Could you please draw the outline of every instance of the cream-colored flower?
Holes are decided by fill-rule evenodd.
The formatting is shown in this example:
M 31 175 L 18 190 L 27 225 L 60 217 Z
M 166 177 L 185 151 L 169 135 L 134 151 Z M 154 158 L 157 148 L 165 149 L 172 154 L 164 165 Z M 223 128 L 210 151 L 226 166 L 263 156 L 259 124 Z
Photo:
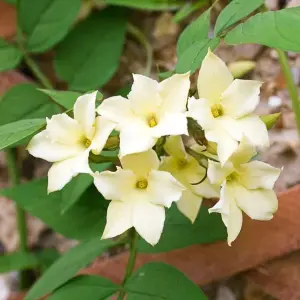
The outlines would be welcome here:
M 275 182 L 279 176 L 281 170 L 259 161 L 253 161 L 247 162 L 256 154 L 254 149 L 244 138 L 236 151 L 232 156 L 230 160 L 225 163 L 223 167 L 218 163 L 209 160 L 208 177 L 212 184 L 221 184 L 221 194 L 219 202 L 212 208 L 208 211 L 221 213 L 222 219 L 227 228 L 229 246 L 236 239 L 242 227 L 242 210 L 251 218 L 257 220 L 268 220 L 272 219 L 273 215 L 277 210 L 278 206 L 278 201 L 275 193 L 273 189 Z
M 258 116 L 254 115 L 253 112 L 259 102 L 259 97 L 261 82 L 252 80 L 246 80 L 234 79 L 224 62 L 209 50 L 203 62 L 199 73 L 198 82 L 198 90 L 199 98 L 198 100 L 193 97 L 189 99 L 188 108 L 188 115 L 197 121 L 204 130 L 206 139 L 218 144 L 217 152 L 221 163 L 224 164 L 238 147 L 238 143 L 244 135 L 252 145 L 263 148 L 269 145 L 268 133 L 265 125 Z
M 108 119 L 117 123 L 117 128 L 120 132 L 120 156 L 146 151 L 154 146 L 160 136 L 187 134 L 187 120 L 185 115 L 188 92 L 190 86 L 189 73 L 185 74 L 176 74 L 165 80 L 159 83 L 156 81 L 145 76 L 133 74 L 134 81 L 131 91 L 128 95 L 128 99 L 118 96 L 112 97 L 107 99 L 97 108 L 97 112 Z
M 91 151 L 95 154 L 99 154 L 102 150 L 108 137 L 114 128 L 116 124 L 102 117 L 96 117 L 95 104 L 97 91 L 80 96 L 77 100 L 74 106 L 74 120 L 65 113 L 52 116 L 51 119 L 47 119 L 47 124 L 46 129 L 34 136 L 27 147 L 30 154 L 34 156 L 54 163 L 49 170 L 48 175 L 48 193 L 62 189 L 72 178 L 80 173 L 91 173 L 88 162 L 89 152 Z
M 186 187 L 186 189 L 182 194 L 180 200 L 176 203 L 179 210 L 188 218 L 193 222 L 194 222 L 197 216 L 203 200 L 203 198 L 219 197 L 219 187 L 213 186 L 206 178 L 201 184 L 195 184 L 204 179 L 206 171 L 204 167 L 200 166 L 196 159 L 187 153 L 186 153 L 182 139 L 180 136 L 172 136 L 167 139 L 164 147 L 169 156 L 163 158 L 160 168 L 162 170 L 170 172 L 174 177 Z
M 152 149 L 145 152 L 125 156 L 121 158 L 122 168 L 118 168 L 116 172 L 106 171 L 94 174 L 94 181 L 95 185 L 99 191 L 107 200 L 112 200 L 109 205 L 107 213 L 107 223 L 102 238 L 111 238 L 121 234 L 133 226 L 141 236 L 150 244 L 155 245 L 159 240 L 162 232 L 165 219 L 165 207 L 169 208 L 174 201 L 178 201 L 182 194 L 184 188 L 170 173 L 162 171 L 158 171 L 159 164 L 159 160 L 155 152 Z

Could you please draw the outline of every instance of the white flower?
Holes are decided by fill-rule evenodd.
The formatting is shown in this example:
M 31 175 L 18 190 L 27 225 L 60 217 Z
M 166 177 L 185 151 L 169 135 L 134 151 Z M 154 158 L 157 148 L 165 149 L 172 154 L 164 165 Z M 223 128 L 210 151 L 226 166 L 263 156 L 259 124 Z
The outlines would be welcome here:
M 215 184 L 221 184 L 221 194 L 219 202 L 212 208 L 208 211 L 221 213 L 222 219 L 227 228 L 229 246 L 237 238 L 242 226 L 242 210 L 251 218 L 257 220 L 268 220 L 272 219 L 273 215 L 277 210 L 278 206 L 278 201 L 275 192 L 272 190 L 275 182 L 279 176 L 281 170 L 259 161 L 252 161 L 248 162 L 255 154 L 254 148 L 243 139 L 239 146 L 237 152 L 232 155 L 231 160 L 226 163 L 222 167 L 220 163 L 209 161 L 208 176 L 209 180 Z
M 197 216 L 204 197 L 206 198 L 219 197 L 219 188 L 214 186 L 206 178 L 201 184 L 196 184 L 205 178 L 206 171 L 204 167 L 200 166 L 196 159 L 190 155 L 185 150 L 184 145 L 180 136 L 173 136 L 168 138 L 164 146 L 165 150 L 170 156 L 163 158 L 161 163 L 160 170 L 168 171 L 180 182 L 187 188 L 182 194 L 180 200 L 176 203 L 179 210 L 188 218 L 193 222 L 194 222 Z
M 34 136 L 27 147 L 30 154 L 34 156 L 54 163 L 49 170 L 48 175 L 48 193 L 55 191 L 61 190 L 72 178 L 80 173 L 91 173 L 88 162 L 89 152 L 91 151 L 95 154 L 99 154 L 102 150 L 108 137 L 114 128 L 114 123 L 102 117 L 96 117 L 95 106 L 96 96 L 97 92 L 87 94 L 83 95 L 78 98 L 74 106 L 74 120 L 65 113 L 52 116 L 52 118 L 47 120 L 47 124 L 46 129 Z
M 133 75 L 134 81 L 131 91 L 126 99 L 120 96 L 111 97 L 107 99 L 97 108 L 97 112 L 108 119 L 117 123 L 117 128 L 120 132 L 120 155 L 123 156 L 129 154 L 145 151 L 153 147 L 161 136 L 187 134 L 187 120 L 185 115 L 188 92 L 190 86 L 189 73 L 184 74 L 177 74 L 159 83 L 156 81 L 141 75 Z
M 238 147 L 238 143 L 244 135 L 252 145 L 263 148 L 269 145 L 268 133 L 265 125 L 258 116 L 254 115 L 253 112 L 259 102 L 259 97 L 261 82 L 252 80 L 246 80 L 234 79 L 224 62 L 209 50 L 209 51 L 202 63 L 198 79 L 198 87 L 199 101 L 193 97 L 189 99 L 188 108 L 188 116 L 194 118 L 204 130 L 206 139 L 218 144 L 217 152 L 221 163 L 224 164 Z
M 170 207 L 173 201 L 179 201 L 184 188 L 170 173 L 162 171 L 158 171 L 159 161 L 155 152 L 152 149 L 148 151 L 125 156 L 120 159 L 123 168 L 118 168 L 116 172 L 105 171 L 94 175 L 94 182 L 98 190 L 107 199 L 112 200 L 109 205 L 107 213 L 107 223 L 102 238 L 111 238 L 121 234 L 133 226 L 141 236 L 149 243 L 154 245 L 158 242 L 162 232 L 165 219 L 165 207 Z

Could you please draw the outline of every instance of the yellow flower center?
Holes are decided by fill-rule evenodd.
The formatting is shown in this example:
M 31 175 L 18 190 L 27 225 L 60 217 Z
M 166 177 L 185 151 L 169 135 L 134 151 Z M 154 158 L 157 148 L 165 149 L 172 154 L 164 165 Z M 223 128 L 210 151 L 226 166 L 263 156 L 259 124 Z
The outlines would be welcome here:
M 138 180 L 136 183 L 136 188 L 141 189 L 146 189 L 148 185 L 148 183 L 147 179 L 141 179 L 143 180 Z
M 214 118 L 216 118 L 223 115 L 223 108 L 221 104 L 213 104 L 215 105 L 211 106 L 211 112 Z
M 148 119 L 148 123 L 149 127 L 155 127 L 158 123 L 156 117 L 152 115 L 152 117 L 151 115 Z
M 232 173 L 226 177 L 226 180 L 227 182 L 237 180 L 238 178 L 238 174 L 235 172 Z
M 84 144 L 87 149 L 91 144 L 91 139 L 90 141 L 87 137 L 84 141 Z
M 178 159 L 177 164 L 178 164 L 178 168 L 181 169 L 185 167 L 187 165 L 188 161 L 185 159 Z

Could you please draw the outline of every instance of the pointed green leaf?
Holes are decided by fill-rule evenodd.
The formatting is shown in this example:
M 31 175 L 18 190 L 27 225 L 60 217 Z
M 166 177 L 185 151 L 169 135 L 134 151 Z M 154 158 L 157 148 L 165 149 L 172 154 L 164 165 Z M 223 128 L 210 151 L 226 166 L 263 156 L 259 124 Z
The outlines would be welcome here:
M 300 7 L 296 7 L 292 8 L 289 8 L 277 11 L 273 11 L 257 14 L 235 28 L 228 33 L 225 38 L 225 43 L 232 45 L 244 43 L 252 43 L 261 44 L 270 47 L 277 48 L 288 51 L 300 52 Z
M 72 109 L 78 97 L 81 96 L 81 93 L 70 91 L 62 91 L 52 90 L 40 89 L 40 91 L 44 93 L 50 97 L 56 102 L 65 108 L 69 110 L 70 109 Z
M 46 124 L 45 119 L 31 119 L 27 120 L 23 120 L 7 124 L 0 126 L 0 150 L 2 150 L 13 145 L 19 141 L 36 133 L 43 128 Z
M 85 242 L 73 248 L 68 252 L 57 260 L 44 274 L 35 284 L 28 293 L 24 300 L 33 300 L 38 299 L 48 293 L 59 287 L 73 277 L 78 271 L 92 262 L 96 257 L 100 255 L 110 247 L 114 245 L 114 242 L 110 240 L 101 240 L 100 236 Z
M 153 262 L 144 265 L 134 274 L 129 279 L 125 285 L 125 289 L 128 293 L 128 300 L 160 300 L 164 299 L 169 300 L 181 300 L 185 299 L 190 300 L 206 300 L 208 299 L 197 285 L 188 279 L 183 273 L 171 266 L 163 263 Z
M 51 193 L 47 195 L 47 179 L 40 179 L 34 181 L 16 186 L 12 188 L 1 190 L 0 194 L 4 195 L 12 199 L 21 207 L 32 215 L 40 219 L 56 231 L 70 238 L 82 240 L 98 236 L 100 237 L 103 231 L 106 219 L 106 212 L 108 204 L 108 201 L 104 200 L 101 194 L 92 186 L 86 190 L 77 202 L 66 212 L 62 216 L 61 212 L 62 200 L 62 191 Z
M 23 56 L 19 49 L 0 38 L 0 72 L 5 71 L 16 68 L 20 62 Z
M 199 42 L 195 43 L 186 50 L 178 57 L 178 61 L 176 65 L 176 72 L 179 73 L 184 73 L 189 72 L 193 73 L 200 67 L 203 60 L 207 53 L 209 48 L 213 51 L 218 45 L 221 39 L 217 38 L 212 38 L 214 39 L 205 39 Z
M 262 5 L 264 4 L 264 0 L 233 0 L 223 9 L 217 19 L 215 27 L 215 35 L 217 36 L 225 29 L 226 29 L 236 23 L 240 20 L 247 16 Z
M 54 114 L 61 113 L 57 105 L 51 101 L 48 96 L 37 90 L 38 85 L 32 84 L 27 83 L 25 84 L 21 84 L 14 86 L 5 93 L 2 98 L 0 102 L 0 125 L 2 125 L 23 119 L 42 118 L 50 117 Z
M 167 212 L 167 214 L 163 232 L 159 243 L 153 247 L 140 238 L 138 245 L 139 252 L 154 253 L 165 252 L 189 246 L 195 244 L 202 244 L 211 243 L 222 240 L 226 240 L 227 236 L 226 229 L 219 215 L 217 214 L 209 214 L 207 208 L 203 206 L 201 208 L 197 218 L 193 224 L 177 209 L 176 205 L 173 205 Z
M 26 47 L 29 52 L 42 52 L 52 47 L 65 37 L 76 19 L 81 5 L 81 0 L 20 0 L 20 4 L 18 8 L 18 15 L 21 28 L 25 35 L 26 39 Z
M 209 9 L 203 13 L 202 14 L 197 20 L 193 22 L 188 26 L 185 29 L 181 34 L 178 41 L 177 46 L 177 56 L 181 56 L 184 52 L 195 44 L 203 41 L 208 39 L 208 35 L 210 23 L 210 9 Z
M 105 84 L 114 74 L 118 68 L 120 56 L 122 52 L 125 36 L 127 17 L 125 12 L 121 9 L 111 7 L 93 14 L 87 19 L 76 26 L 72 32 L 68 36 L 58 47 L 54 65 L 56 71 L 59 77 L 64 80 L 69 84 L 69 88 L 73 90 L 86 91 L 93 89 L 97 89 Z
M 67 300 L 65 299 L 80 300 L 84 299 L 87 300 L 104 300 L 111 296 L 117 292 L 119 287 L 108 279 L 103 277 L 82 275 L 75 278 L 71 280 L 61 287 L 54 292 L 51 296 L 46 299 L 51 300 Z

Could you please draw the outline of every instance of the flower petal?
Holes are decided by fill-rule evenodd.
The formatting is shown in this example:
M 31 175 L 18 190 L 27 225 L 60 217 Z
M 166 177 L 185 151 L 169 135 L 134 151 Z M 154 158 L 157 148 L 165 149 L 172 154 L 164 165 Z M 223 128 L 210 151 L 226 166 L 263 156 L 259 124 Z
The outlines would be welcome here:
M 204 98 L 208 100 L 210 104 L 218 103 L 222 94 L 229 86 L 233 81 L 233 77 L 226 65 L 220 58 L 215 55 L 209 50 L 203 61 L 199 72 L 198 81 L 197 85 L 198 89 L 199 98 Z
M 69 145 L 52 142 L 48 137 L 47 129 L 39 133 L 32 138 L 27 147 L 27 149 L 32 156 L 39 158 L 41 158 L 50 162 L 54 162 L 64 160 L 71 157 L 75 156 L 82 152 L 86 149 L 82 144 Z
M 63 113 L 64 114 L 60 114 L 52 116 L 51 119 L 47 119 L 47 124 L 46 129 L 48 137 L 51 141 L 56 142 L 63 144 L 70 145 L 78 143 L 83 142 L 85 138 L 84 133 L 80 124 L 75 120 L 69 117 L 67 114 Z
M 210 102 L 206 99 L 203 98 L 199 99 L 195 99 L 194 97 L 190 97 L 188 103 L 188 109 L 187 116 L 192 118 L 198 122 L 200 126 L 204 129 L 210 129 L 214 128 L 215 122 L 216 121 L 212 114 Z
M 243 137 L 243 133 L 241 129 L 240 129 L 238 125 L 238 121 L 229 116 L 224 116 L 217 118 L 216 122 L 218 122 L 218 124 L 216 127 L 223 129 L 220 131 L 225 131 L 231 138 L 237 141 L 240 141 Z
M 74 157 L 58 162 L 54 163 L 51 167 L 48 172 L 48 193 L 60 190 L 74 177 L 81 173 L 92 173 L 88 163 L 89 149 L 86 149 L 85 151 L 78 155 Z
M 227 160 L 228 162 L 228 160 L 237 149 L 239 145 L 237 141 L 230 136 L 224 129 L 217 128 L 214 130 L 206 131 L 205 134 L 207 140 L 218 143 L 217 144 L 217 153 L 220 161 L 223 166 Z
M 240 165 L 238 169 L 239 175 L 239 181 L 245 188 L 250 189 L 256 189 L 260 188 L 269 189 L 273 189 L 275 182 L 278 178 L 280 174 L 281 170 L 263 162 L 257 161 L 252 161 L 245 164 Z
M 96 119 L 95 124 L 95 134 L 92 140 L 91 148 L 93 153 L 97 155 L 100 154 L 104 147 L 110 134 L 116 126 L 116 123 L 109 120 L 104 117 L 100 116 L 99 115 Z
M 197 185 L 192 185 L 191 188 L 196 195 L 206 198 L 216 198 L 220 196 L 220 188 L 218 185 L 214 185 L 210 183 L 208 179 L 205 179 L 203 182 Z
M 265 148 L 269 146 L 269 141 L 268 132 L 266 127 L 262 120 L 257 116 L 253 115 L 249 115 L 249 116 L 244 117 L 237 120 L 238 125 L 249 142 L 255 146 L 262 148 Z
M 195 194 L 190 190 L 188 189 L 184 191 L 183 190 L 182 196 L 178 202 L 176 203 L 178 208 L 180 212 L 188 218 L 193 223 L 194 223 L 196 219 L 202 203 L 203 199 L 202 197 Z
M 233 165 L 232 166 L 231 162 L 227 162 L 222 168 L 222 165 L 220 163 L 209 160 L 208 161 L 208 167 L 207 174 L 209 181 L 213 184 L 219 184 L 219 185 L 223 183 L 227 176 L 231 174 L 234 170 Z
M 179 200 L 185 187 L 180 183 L 169 173 L 164 171 L 160 171 L 152 170 L 148 177 L 148 185 L 147 192 L 149 196 L 150 201 L 155 204 L 162 205 L 169 208 L 172 203 Z
M 260 88 L 263 83 L 258 81 L 252 80 L 245 80 L 235 79 L 231 84 L 224 92 L 222 96 L 221 102 L 224 109 L 224 113 L 233 117 L 238 118 L 246 115 L 253 112 L 260 100 L 259 96 L 260 92 Z
M 133 206 L 132 221 L 133 225 L 141 237 L 146 240 L 149 244 L 154 245 L 158 242 L 162 233 L 165 219 L 165 208 L 159 205 L 153 204 L 147 201 L 140 201 L 137 198 Z
M 161 103 L 161 99 L 159 95 L 159 86 L 158 82 L 148 77 L 141 75 L 137 74 L 133 74 L 134 81 L 132 86 L 131 91 L 128 95 L 128 98 L 131 104 L 132 110 L 138 115 L 147 116 L 156 112 L 158 108 Z
M 165 113 L 160 119 L 158 123 L 155 127 L 150 128 L 151 134 L 153 136 L 158 138 L 163 136 L 170 135 L 179 135 L 184 134 L 188 135 L 187 124 L 187 119 L 184 113 Z
M 124 156 L 120 159 L 121 163 L 122 166 L 124 170 L 130 170 L 134 172 L 138 179 L 139 178 L 147 178 L 149 173 L 152 169 L 157 170 L 159 166 L 159 160 L 155 151 L 151 149 L 150 150 L 143 152 L 128 155 Z
M 135 153 L 146 151 L 152 148 L 155 144 L 158 138 L 154 137 L 151 133 L 150 129 L 145 122 L 137 118 L 134 118 L 131 123 L 126 124 L 126 126 L 122 127 L 120 133 L 120 157 L 130 154 Z
M 181 136 L 177 135 L 178 136 L 171 136 L 167 138 L 165 143 L 164 145 L 164 149 L 167 153 L 169 155 L 177 158 L 182 159 L 186 158 L 187 154 L 185 150 L 185 148 Z
M 120 96 L 114 96 L 104 100 L 97 109 L 97 113 L 114 122 L 118 124 L 123 124 L 130 123 L 132 119 L 133 117 L 134 119 L 134 114 L 131 108 L 129 100 Z
M 132 223 L 132 207 L 133 207 L 131 202 L 113 201 L 111 201 L 108 207 L 107 213 L 106 224 L 102 237 L 102 239 L 105 239 L 112 238 L 121 234 L 133 226 Z
M 159 83 L 160 94 L 162 101 L 162 103 L 160 111 L 179 113 L 186 111 L 186 106 L 188 94 L 190 86 L 190 82 L 189 78 L 190 74 L 189 72 L 184 74 L 175 74 Z
M 234 188 L 235 200 L 240 209 L 244 211 L 250 218 L 257 220 L 269 220 L 273 218 L 273 214 L 277 211 L 278 207 L 278 201 L 275 193 L 273 190 L 259 189 L 253 190 L 249 190 L 239 184 L 235 184 Z
M 78 98 L 74 105 L 74 118 L 82 127 L 84 131 L 86 137 L 91 140 L 94 134 L 94 130 L 95 130 L 93 126 L 95 122 L 95 105 L 96 101 L 97 91 L 94 92 L 85 94 L 79 97 Z
M 224 223 L 227 228 L 228 238 L 227 238 L 229 246 L 231 246 L 231 244 L 237 237 L 241 230 L 242 226 L 243 219 L 241 210 L 238 207 L 235 202 L 234 193 L 233 193 L 231 185 L 225 182 L 221 189 L 220 195 L 220 199 L 214 207 L 209 209 L 210 213 L 214 212 L 221 213 L 222 219 Z
M 238 146 L 237 150 L 234 152 L 230 158 L 230 160 L 234 165 L 238 167 L 240 165 L 248 162 L 257 154 L 256 149 L 253 145 L 249 143 L 249 141 L 245 137 L 244 135 L 241 141 Z
M 94 175 L 94 183 L 99 192 L 108 200 L 123 200 L 131 191 L 131 190 L 135 188 L 136 181 L 136 177 L 132 171 L 128 170 L 123 170 L 119 167 L 116 172 L 106 171 L 100 172 L 102 173 L 96 172 Z

